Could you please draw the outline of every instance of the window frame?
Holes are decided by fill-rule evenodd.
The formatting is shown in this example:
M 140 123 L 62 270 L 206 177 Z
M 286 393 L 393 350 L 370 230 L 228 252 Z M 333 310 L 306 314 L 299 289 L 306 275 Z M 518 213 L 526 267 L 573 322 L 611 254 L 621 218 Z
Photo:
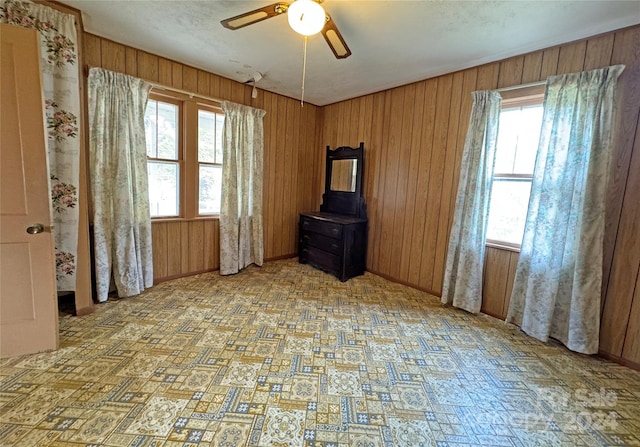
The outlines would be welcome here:
M 156 216 L 150 218 L 153 220 L 170 220 L 182 218 L 184 211 L 184 199 L 183 195 L 185 191 L 184 185 L 185 177 L 185 166 L 184 147 L 182 135 L 183 133 L 183 103 L 178 99 L 157 93 L 152 90 L 149 94 L 148 99 L 156 101 L 175 105 L 178 109 L 177 118 L 177 159 L 169 159 L 150 157 L 147 154 L 147 167 L 149 162 L 148 161 L 178 163 L 178 202 L 178 216 Z
M 190 95 L 163 89 L 159 87 L 153 87 L 149 94 L 149 99 L 179 105 L 178 144 L 179 157 L 181 161 L 179 173 L 179 216 L 160 216 L 151 218 L 152 222 L 206 220 L 219 220 L 219 214 L 199 214 L 199 174 L 198 147 L 198 110 L 202 109 L 225 115 L 220 104 L 212 100 L 208 100 L 200 96 Z M 168 161 L 175 162 L 175 160 L 168 160 L 158 159 L 158 161 Z M 148 160 L 156 160 L 148 157 Z
M 196 213 L 197 217 L 218 217 L 221 213 L 210 213 L 204 214 L 200 213 L 200 168 L 202 165 L 207 166 L 219 166 L 221 169 L 223 165 L 222 160 L 220 163 L 214 162 L 201 162 L 198 157 L 199 153 L 199 139 L 197 134 L 196 136 L 195 161 L 196 161 L 197 177 L 196 202 Z M 201 110 L 212 113 L 224 115 L 224 111 L 220 107 L 214 106 L 200 102 L 197 102 L 197 113 Z M 199 116 L 197 116 L 198 122 L 199 120 Z M 196 129 L 198 131 L 199 124 Z
M 501 111 L 525 107 L 543 105 L 546 88 L 546 83 L 536 85 L 519 87 L 500 92 L 502 99 Z M 516 181 L 527 181 L 531 183 L 533 179 L 533 174 L 498 173 L 494 172 L 491 179 L 491 187 L 493 191 L 493 182 L 497 180 Z M 521 244 L 486 238 L 485 245 L 489 247 L 497 248 L 516 252 L 520 252 Z

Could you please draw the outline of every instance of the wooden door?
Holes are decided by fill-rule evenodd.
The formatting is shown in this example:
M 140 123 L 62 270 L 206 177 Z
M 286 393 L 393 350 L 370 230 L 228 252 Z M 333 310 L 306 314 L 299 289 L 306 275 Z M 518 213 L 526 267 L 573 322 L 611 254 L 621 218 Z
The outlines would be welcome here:
M 55 349 L 58 347 L 58 323 L 54 252 L 49 194 L 49 186 L 39 61 L 39 48 L 37 31 L 9 25 L 0 25 L 0 55 L 1 61 L 0 106 L 0 358 Z

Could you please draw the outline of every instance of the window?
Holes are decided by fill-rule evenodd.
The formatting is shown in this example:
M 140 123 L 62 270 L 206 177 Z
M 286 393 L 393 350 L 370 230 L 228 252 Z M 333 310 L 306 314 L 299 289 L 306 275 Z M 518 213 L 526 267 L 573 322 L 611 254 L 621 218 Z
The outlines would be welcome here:
M 203 215 L 212 214 L 219 214 L 221 202 L 222 170 L 222 130 L 224 123 L 224 115 L 208 110 L 200 109 L 198 112 L 198 164 L 199 186 L 199 214 Z
M 538 144 L 543 112 L 541 94 L 534 97 L 528 97 L 524 100 L 504 100 L 500 118 L 494 175 L 492 180 L 491 203 L 488 223 L 487 240 L 489 244 L 519 248 L 522 241 Z
M 145 130 L 147 146 L 150 209 L 152 218 L 186 218 L 205 217 L 219 214 L 221 201 L 222 165 L 222 131 L 224 123 L 223 111 L 210 103 L 177 94 L 173 96 L 152 92 L 145 113 Z
M 179 196 L 181 153 L 179 146 L 180 106 L 176 104 L 150 99 L 147 104 L 145 115 L 145 132 L 147 148 L 149 188 L 149 196 L 151 217 L 179 217 Z

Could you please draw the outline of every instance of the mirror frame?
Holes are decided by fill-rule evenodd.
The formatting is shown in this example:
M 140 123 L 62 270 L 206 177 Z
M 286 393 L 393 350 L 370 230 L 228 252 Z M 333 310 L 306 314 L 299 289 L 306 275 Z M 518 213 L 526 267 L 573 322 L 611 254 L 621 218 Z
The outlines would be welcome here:
M 364 162 L 364 144 L 362 141 L 358 147 L 353 147 L 343 146 L 331 151 L 330 146 L 326 146 L 326 160 L 325 191 L 323 195 L 323 203 L 321 206 L 321 211 L 358 217 L 366 217 L 366 206 L 362 197 Z M 355 190 L 352 192 L 331 190 L 331 184 L 333 168 L 333 160 L 356 160 L 357 163 L 355 181 Z

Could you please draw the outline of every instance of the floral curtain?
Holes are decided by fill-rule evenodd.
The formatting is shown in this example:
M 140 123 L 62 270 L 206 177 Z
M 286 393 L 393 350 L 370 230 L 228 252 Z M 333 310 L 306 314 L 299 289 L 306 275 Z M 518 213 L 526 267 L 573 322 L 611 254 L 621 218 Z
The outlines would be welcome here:
M 485 245 L 490 199 L 491 186 L 497 142 L 499 117 L 501 108 L 501 95 L 493 91 L 473 91 L 473 103 L 469 127 L 465 142 L 453 221 L 449 241 L 443 285 L 442 300 L 443 304 L 450 304 L 473 313 L 480 312 L 482 298 L 482 280 Z
M 94 214 L 94 250 L 97 297 L 100 302 L 107 300 L 111 278 L 113 277 L 119 297 L 135 296 L 153 285 L 151 224 L 149 203 L 144 115 L 151 84 L 133 77 L 92 67 L 89 74 L 89 105 L 91 194 Z
M 263 262 L 262 192 L 263 162 L 263 118 L 266 111 L 225 101 L 221 104 L 226 116 L 223 131 L 223 150 L 222 199 L 220 217 L 220 271 L 222 275 L 233 274 L 253 263 L 261 266 Z
M 76 267 L 79 215 L 77 206 L 78 198 L 80 147 L 79 126 L 78 117 L 81 116 L 79 89 L 79 74 L 77 64 L 77 34 L 74 17 L 46 6 L 26 1 L 0 0 L 0 22 L 35 29 L 39 32 L 43 94 L 44 102 L 43 107 L 48 136 L 47 147 L 52 206 L 52 217 L 55 248 L 57 287 L 58 291 L 74 291 L 76 287 Z
M 543 341 L 551 337 L 558 339 L 572 350 L 588 354 L 597 353 L 599 344 L 605 203 L 612 152 L 612 136 L 616 82 L 624 67 L 619 65 L 602 69 L 553 77 L 549 78 L 544 103 L 544 114 L 523 241 L 517 267 L 507 320 L 520 326 L 528 334 Z

